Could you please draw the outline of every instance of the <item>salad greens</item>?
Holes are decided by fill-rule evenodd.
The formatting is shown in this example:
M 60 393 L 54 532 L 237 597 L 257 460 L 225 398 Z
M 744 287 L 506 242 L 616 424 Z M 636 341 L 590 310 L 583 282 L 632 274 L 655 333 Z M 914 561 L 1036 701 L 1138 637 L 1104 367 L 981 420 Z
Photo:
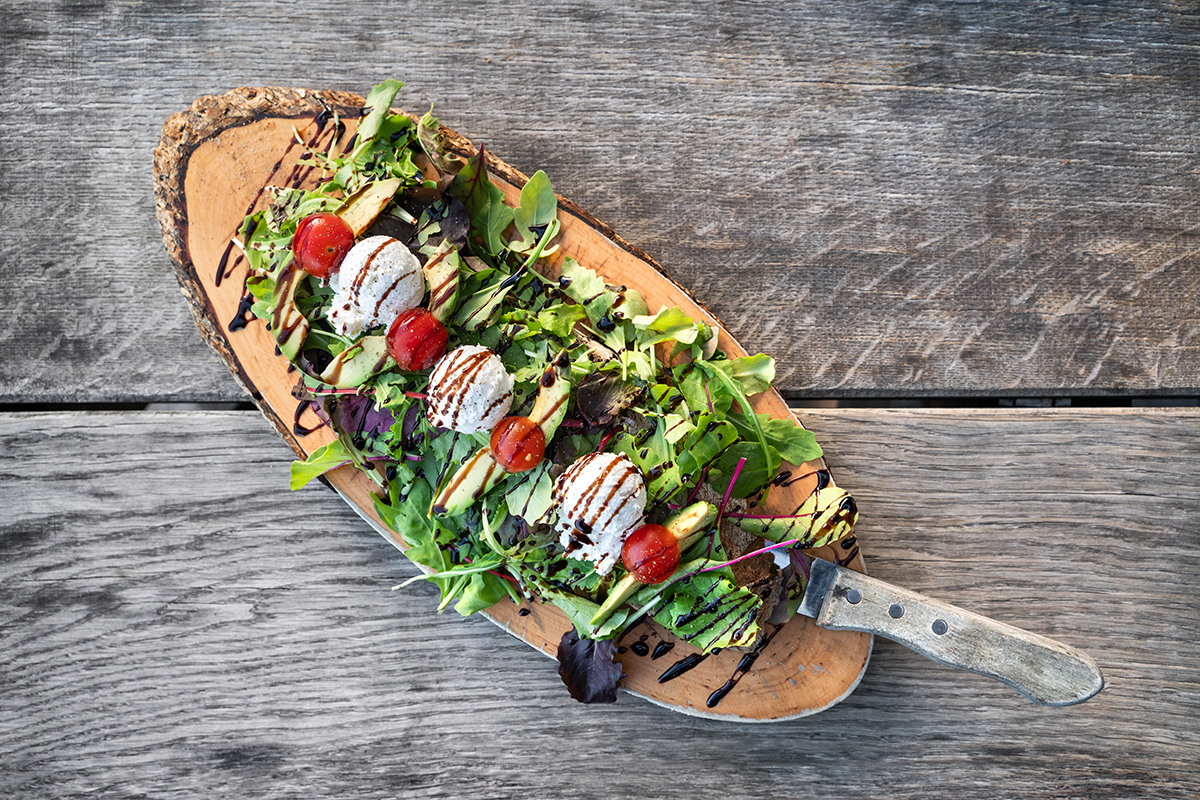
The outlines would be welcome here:
M 844 494 L 814 496 L 792 514 L 779 518 L 749 513 L 780 479 L 780 466 L 819 460 L 823 453 L 810 432 L 791 422 L 752 412 L 750 397 L 771 387 L 775 363 L 764 354 L 730 359 L 717 348 L 717 329 L 673 307 L 652 310 L 634 288 L 614 285 L 570 256 L 561 257 L 561 275 L 549 277 L 561 227 L 556 196 L 545 172 L 534 173 L 513 208 L 489 176 L 483 149 L 465 159 L 444 149 L 432 111 L 418 120 L 389 111 L 401 83 L 389 80 L 371 90 L 355 141 L 341 154 L 308 152 L 304 162 L 324 171 L 325 180 L 313 190 L 278 188 L 271 206 L 246 218 L 237 232 L 251 267 L 252 313 L 266 322 L 300 378 L 295 394 L 339 434 L 337 440 L 292 466 L 293 490 L 339 466 L 353 463 L 379 486 L 374 510 L 407 544 L 406 554 L 441 592 L 439 611 L 450 606 L 466 616 L 506 599 L 552 603 L 575 624 L 560 650 L 564 678 L 581 699 L 611 699 L 621 670 L 611 662 L 616 638 L 647 616 L 704 652 L 755 643 L 774 603 L 797 597 L 804 572 L 788 565 L 781 574 L 786 587 L 767 598 L 739 584 L 720 529 L 736 524 L 779 543 L 780 550 L 816 546 L 848 534 L 855 518 Z M 333 293 L 324 283 L 296 268 L 290 246 L 298 224 L 309 213 L 345 211 L 347 200 L 383 181 L 395 181 L 394 194 L 361 235 L 385 234 L 400 240 L 427 266 L 442 265 L 448 284 L 429 298 L 449 331 L 450 347 L 480 344 L 497 354 L 514 381 L 513 414 L 529 412 L 544 372 L 556 362 L 567 376 L 571 393 L 565 416 L 536 469 L 503 476 L 460 514 L 432 514 L 434 499 L 466 461 L 490 444 L 487 432 L 468 434 L 432 427 L 424 410 L 429 374 L 406 371 L 379 355 L 383 340 L 378 327 L 353 340 L 341 335 L 326 321 Z M 663 522 L 702 492 L 723 498 L 714 523 L 690 538 L 674 573 L 660 584 L 640 585 L 620 565 L 603 577 L 587 562 L 566 555 L 555 530 L 554 480 L 576 457 L 601 450 L 625 455 L 641 471 L 647 490 L 646 520 Z M 623 601 L 602 606 L 619 583 Z

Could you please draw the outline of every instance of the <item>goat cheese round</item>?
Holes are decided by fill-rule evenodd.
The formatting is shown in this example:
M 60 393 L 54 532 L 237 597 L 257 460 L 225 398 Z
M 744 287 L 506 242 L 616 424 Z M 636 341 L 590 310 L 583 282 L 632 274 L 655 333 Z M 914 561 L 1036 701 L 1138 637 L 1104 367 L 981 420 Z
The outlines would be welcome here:
M 571 557 L 592 561 L 598 574 L 607 575 L 620 558 L 624 541 L 630 531 L 637 527 L 644 514 L 647 494 L 643 478 L 637 467 L 626 456 L 601 452 L 584 455 L 573 462 L 556 481 L 552 495 L 558 510 L 560 542 Z
M 419 305 L 424 294 L 425 284 L 419 261 L 402 242 L 387 236 L 372 236 L 360 241 L 347 253 L 338 270 L 330 276 L 330 285 L 335 290 L 327 319 L 342 336 L 355 337 L 367 329 L 379 325 L 390 325 L 399 314 Z
M 514 379 L 505 369 L 499 357 L 486 347 L 475 345 L 463 345 L 446 354 L 432 370 L 428 392 L 428 419 L 433 427 L 446 427 L 462 433 L 471 433 L 489 430 L 507 414 L 512 406 Z

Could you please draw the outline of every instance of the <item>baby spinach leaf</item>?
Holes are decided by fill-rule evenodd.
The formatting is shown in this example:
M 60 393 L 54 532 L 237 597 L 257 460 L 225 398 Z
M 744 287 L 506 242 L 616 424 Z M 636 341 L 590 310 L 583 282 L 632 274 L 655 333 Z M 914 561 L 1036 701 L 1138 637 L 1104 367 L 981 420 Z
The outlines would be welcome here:
M 461 590 L 461 596 L 455 607 L 455 611 L 464 617 L 491 607 L 510 594 L 504 586 L 506 581 L 497 575 L 486 572 L 477 572 L 471 576 Z
M 518 205 L 514 212 L 513 220 L 522 250 L 532 249 L 541 235 L 550 233 L 548 228 L 557 218 L 557 200 L 550 181 L 544 171 L 538 170 L 528 181 L 521 191 Z

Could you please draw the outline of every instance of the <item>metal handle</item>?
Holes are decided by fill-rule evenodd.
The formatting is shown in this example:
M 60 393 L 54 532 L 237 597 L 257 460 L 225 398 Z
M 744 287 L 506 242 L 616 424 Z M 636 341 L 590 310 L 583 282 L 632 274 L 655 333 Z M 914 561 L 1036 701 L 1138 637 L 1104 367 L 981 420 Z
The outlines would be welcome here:
M 1046 706 L 1067 706 L 1085 701 L 1103 689 L 1104 681 L 1097 665 L 1087 654 L 1064 644 L 982 616 L 827 562 L 814 561 L 814 569 L 836 569 L 834 580 L 828 585 L 816 622 L 824 629 L 867 631 L 889 638 L 935 661 L 999 680 L 1034 702 Z

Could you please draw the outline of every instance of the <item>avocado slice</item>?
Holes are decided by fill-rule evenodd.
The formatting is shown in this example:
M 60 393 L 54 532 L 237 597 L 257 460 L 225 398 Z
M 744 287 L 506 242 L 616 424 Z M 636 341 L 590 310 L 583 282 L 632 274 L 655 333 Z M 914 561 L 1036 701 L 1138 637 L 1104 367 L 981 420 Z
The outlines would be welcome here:
M 684 508 L 662 524 L 675 536 L 682 554 L 700 535 L 711 527 L 717 516 L 717 508 L 709 503 L 701 501 Z M 644 585 L 631 574 L 627 574 L 614 584 L 605 600 L 590 621 L 591 626 L 596 626 L 603 622 L 614 610 Z
M 547 443 L 550 442 L 567 413 L 571 388 L 569 380 L 570 370 L 570 361 L 566 350 L 562 350 L 552 361 L 539 379 L 539 390 L 529 417 L 541 427 Z
M 385 180 L 370 182 L 348 197 L 334 212 L 350 226 L 356 238 L 362 234 L 379 215 L 395 195 L 402 183 L 401 179 L 393 178 Z
M 289 260 L 281 270 L 275 284 L 270 315 L 270 327 L 280 351 L 289 361 L 295 361 L 311 325 L 295 303 L 296 291 L 301 281 L 306 275 L 294 260 Z
M 443 516 L 454 516 L 462 513 L 476 500 L 496 485 L 506 474 L 494 457 L 489 448 L 485 446 L 461 466 L 455 474 L 432 501 L 429 511 L 430 515 Z
M 429 292 L 428 309 L 438 321 L 446 323 L 456 309 L 459 291 L 459 269 L 462 264 L 457 248 L 448 240 L 444 240 L 428 257 L 423 267 L 423 273 Z
M 321 374 L 321 380 L 338 388 L 353 388 L 361 385 L 370 377 L 387 366 L 390 359 L 386 344 L 386 336 L 366 336 L 349 346 L 335 357 Z
M 490 449 L 485 446 L 463 464 L 432 502 L 430 514 L 455 516 L 466 510 L 472 502 L 495 486 L 506 474 L 492 455 Z M 566 414 L 570 390 L 570 362 L 565 350 L 553 359 L 539 380 L 539 390 L 529 417 L 540 426 L 548 443 Z
M 809 549 L 820 547 L 848 536 L 852 532 L 858 516 L 857 506 L 852 496 L 843 489 L 830 482 L 814 491 L 792 514 L 765 518 L 742 517 L 736 520 L 740 528 L 774 542 L 781 542 L 793 539 L 799 540 L 795 546 L 801 549 Z

